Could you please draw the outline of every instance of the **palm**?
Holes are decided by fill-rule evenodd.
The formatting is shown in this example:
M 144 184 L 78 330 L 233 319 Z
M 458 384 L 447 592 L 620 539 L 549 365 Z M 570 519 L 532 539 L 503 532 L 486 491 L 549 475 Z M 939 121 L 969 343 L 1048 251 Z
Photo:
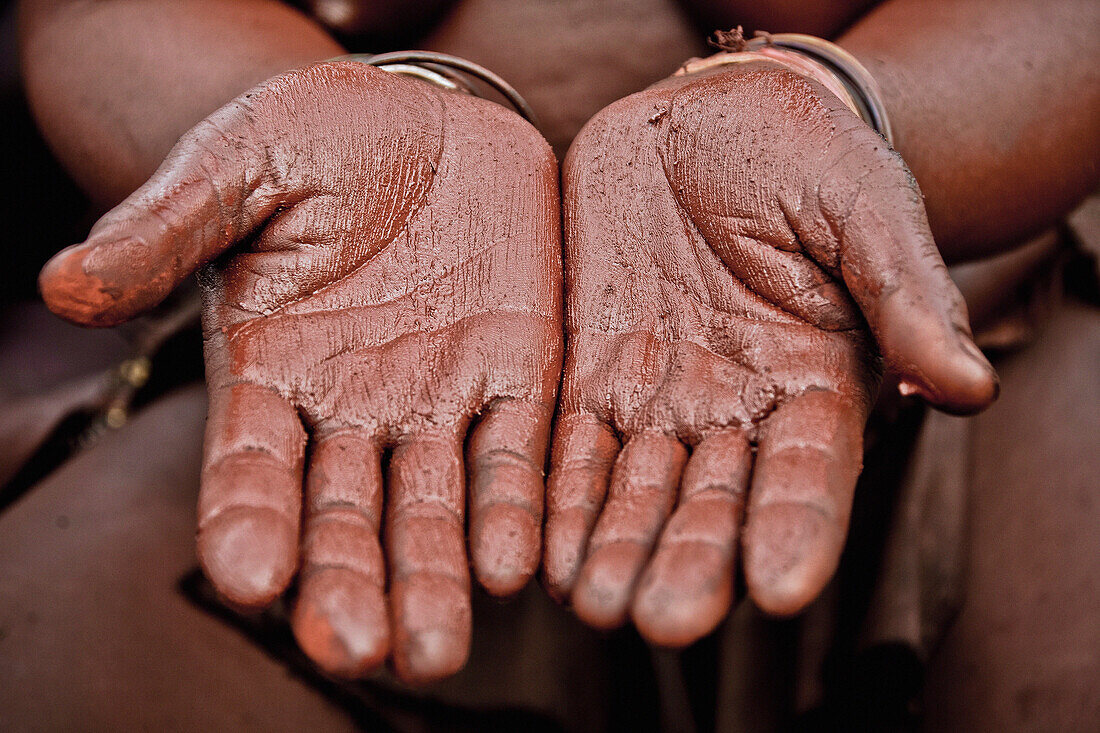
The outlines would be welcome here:
M 235 603 L 264 606 L 300 577 L 293 629 L 304 649 L 331 672 L 363 675 L 391 654 L 401 677 L 418 682 L 451 674 L 464 664 L 471 635 L 465 509 L 470 504 L 470 555 L 480 582 L 496 595 L 516 592 L 537 568 L 541 527 L 542 468 L 560 365 L 560 263 L 554 162 L 544 141 L 516 116 L 500 107 L 354 64 L 323 64 L 271 80 L 212 116 L 184 138 L 152 180 L 97 225 L 88 242 L 59 256 L 43 276 L 52 307 L 82 321 L 114 322 L 152 303 L 190 270 L 245 237 L 250 247 L 204 270 L 204 324 L 210 407 L 199 513 L 199 557 L 217 587 Z M 130 247 L 151 260 L 136 268 L 109 268 L 116 251 Z
M 552 591 L 571 600 L 579 615 L 597 626 L 615 626 L 631 612 L 644 634 L 657 643 L 685 644 L 713 627 L 729 606 L 742 518 L 749 515 L 741 543 L 750 592 L 765 609 L 788 614 L 805 604 L 832 574 L 846 531 L 852 489 L 859 470 L 862 428 L 877 384 L 880 358 L 863 315 L 878 305 L 889 311 L 890 280 L 906 267 L 922 275 L 937 256 L 903 165 L 863 123 L 797 76 L 770 69 L 675 80 L 620 101 L 593 120 L 574 144 L 565 165 L 568 354 L 551 477 L 546 547 L 547 577 Z M 935 325 L 965 331 L 965 315 L 950 283 L 934 282 Z M 860 239 L 868 200 L 886 212 L 888 239 L 869 252 Z M 890 321 L 871 312 L 872 324 L 895 365 L 909 357 L 904 346 L 891 354 Z M 875 276 L 861 277 L 869 265 L 890 264 Z M 928 393 L 938 384 L 930 379 L 917 385 Z

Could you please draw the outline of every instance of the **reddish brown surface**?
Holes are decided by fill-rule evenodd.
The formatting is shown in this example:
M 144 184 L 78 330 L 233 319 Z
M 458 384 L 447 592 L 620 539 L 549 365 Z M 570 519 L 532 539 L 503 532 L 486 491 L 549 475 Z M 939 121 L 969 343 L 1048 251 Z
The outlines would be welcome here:
M 1037 1 L 893 0 L 863 20 L 840 41 L 867 64 L 882 84 L 903 152 L 923 186 L 940 249 L 955 259 L 1009 245 L 1029 228 L 1049 226 L 1096 182 L 1097 81 L 1095 3 L 1069 2 L 1056 13 Z M 342 52 L 316 25 L 278 3 L 263 0 L 83 3 L 58 0 L 26 1 L 24 57 L 28 92 L 46 137 L 92 196 L 113 204 L 147 177 L 180 133 L 247 86 L 283 70 Z M 694 50 L 698 38 L 670 0 L 593 3 L 581 1 L 465 0 L 424 45 L 469 55 L 503 74 L 533 101 L 554 143 L 563 149 L 579 125 L 600 106 L 665 74 Z M 716 130 L 707 148 L 708 134 L 678 134 L 705 143 L 694 170 L 680 176 L 668 231 L 651 225 L 669 212 L 631 195 L 608 201 L 603 215 L 629 235 L 621 237 L 623 266 L 642 271 L 636 244 L 639 233 L 656 242 L 679 237 L 693 197 L 704 202 L 741 167 L 727 165 L 758 143 L 719 146 L 734 108 L 717 108 L 700 117 Z M 675 440 L 646 441 L 665 456 L 647 465 L 654 481 L 682 475 L 680 486 L 744 486 L 750 479 L 745 436 L 734 429 L 695 446 L 691 459 Z M 728 542 L 704 551 L 700 578 L 716 577 L 712 568 L 731 562 L 739 497 L 719 493 L 697 513 L 719 518 L 710 536 Z M 605 476 L 622 438 L 594 419 L 572 430 L 574 449 L 562 438 L 558 450 L 567 456 L 590 449 L 595 459 L 574 467 Z M 786 17 L 788 3 L 757 5 L 763 25 L 777 31 L 817 29 L 777 24 L 779 18 L 824 20 L 820 30 L 838 28 L 862 2 L 822 4 L 825 13 L 796 8 Z M 319 485 L 311 475 L 307 480 L 317 496 L 355 476 L 373 476 L 375 445 L 364 446 L 358 435 L 342 435 L 332 441 L 332 456 L 365 447 Z M 663 631 L 686 639 L 725 607 L 722 584 Z M 706 205 L 691 247 L 711 255 L 709 272 L 730 279 L 729 253 L 699 242 L 723 234 Z M 711 390 L 716 380 L 687 378 L 667 383 L 704 396 L 684 403 L 687 410 L 721 412 L 724 393 Z M 608 300 L 621 310 L 652 319 L 642 297 L 649 292 L 639 276 L 636 290 L 612 288 Z M 263 354 L 288 370 L 302 368 L 297 342 L 271 338 Z M 319 654 L 331 653 L 325 625 L 308 619 L 303 605 L 303 640 Z M 608 190 L 626 172 L 613 161 L 622 148 L 608 147 L 597 182 Z M 866 357 L 868 352 L 835 331 L 816 334 L 848 356 Z M 754 304 L 780 321 L 772 292 L 732 301 L 741 310 Z M 743 337 L 744 353 L 790 370 L 782 350 L 768 354 Z M 133 306 L 158 298 L 165 285 L 137 279 Z M 652 143 L 650 127 L 636 119 L 617 133 Z M 608 368 L 598 376 L 644 390 L 655 387 Z M 441 450 L 439 465 L 438 474 L 454 478 L 455 451 Z M 655 535 L 662 523 L 659 512 L 632 530 Z M 333 206 L 312 213 L 324 227 L 342 216 Z M 860 361 L 848 380 L 857 387 L 867 382 L 867 363 Z M 576 265 L 602 286 L 609 268 Z M 661 268 L 685 265 L 673 252 L 659 251 Z M 363 507 L 379 500 L 368 488 L 352 492 Z M 299 211 L 310 211 L 305 200 L 274 223 L 276 231 Z M 603 409 L 610 390 L 593 389 L 588 396 Z M 259 430 L 234 436 L 245 444 L 265 439 Z M 644 363 L 627 365 L 649 380 L 656 369 Z M 810 159 L 821 150 L 809 142 L 797 157 Z M 799 284 L 760 275 L 756 284 Z M 842 485 L 856 462 L 831 476 Z M 741 107 L 756 112 L 760 99 L 749 97 Z M 834 545 L 838 527 L 830 524 L 825 544 Z M 382 644 L 364 631 L 355 643 Z M 673 501 L 667 491 L 654 505 L 659 510 Z M 803 490 L 821 475 L 807 470 Z M 837 315 L 846 309 L 821 298 Z M 187 269 L 168 259 L 167 271 Z M 782 307 L 821 306 L 793 301 Z M 815 333 L 787 314 L 803 332 Z M 721 464 L 715 474 L 698 469 Z M 1036 42 L 1038 28 L 1050 42 Z
M 549 490 L 545 562 L 551 592 L 570 599 L 580 617 L 600 627 L 618 626 L 630 612 L 647 638 L 662 644 L 686 644 L 711 630 L 728 610 L 740 524 L 747 513 L 742 545 L 749 592 L 766 611 L 794 614 L 813 598 L 833 573 L 845 537 L 851 497 L 861 460 L 862 428 L 879 379 L 876 343 L 905 386 L 946 409 L 965 412 L 984 408 L 996 395 L 996 376 L 971 341 L 962 299 L 947 277 L 926 223 L 919 192 L 900 158 L 870 129 L 820 86 L 770 64 L 671 80 L 606 108 L 579 134 L 564 165 L 568 350 Z
M 1100 623 L 1100 555 L 1097 538 L 1100 515 L 1098 495 L 1100 416 L 1094 406 L 1100 403 L 1100 321 L 1096 306 L 1072 300 L 1057 308 L 1034 344 L 1020 353 L 997 363 L 1004 380 L 1004 398 L 972 423 L 975 451 L 970 484 L 969 552 L 966 561 L 968 584 L 965 604 L 929 669 L 925 704 L 927 730 L 1090 731 L 1100 719 Z
M 355 731 L 354 725 L 336 706 L 289 674 L 286 666 L 224 622 L 189 603 L 178 590 L 178 581 L 194 567 L 195 500 L 206 400 L 201 387 L 196 386 L 162 398 L 119 431 L 108 434 L 91 449 L 81 452 L 0 516 L 0 625 L 0 725 L 6 730 L 172 730 Z M 69 337 L 69 353 L 88 354 Z
M 1050 226 L 1100 186 L 1100 161 L 1096 144 L 1100 137 L 1100 52 L 1100 5 L 1092 0 L 1065 0 L 1053 6 L 1041 0 L 895 0 L 880 3 L 836 41 L 864 63 L 880 85 L 896 132 L 896 145 L 921 185 L 936 242 L 948 263 L 985 256 L 1009 249 Z
M 181 279 L 236 241 L 251 241 L 250 247 L 204 273 L 206 354 L 211 399 L 199 516 L 199 555 L 207 572 L 230 601 L 251 606 L 269 603 L 301 572 L 295 630 L 304 648 L 330 671 L 361 675 L 392 652 L 396 670 L 410 682 L 452 674 L 465 663 L 469 641 L 469 585 L 464 528 L 469 471 L 470 549 L 475 572 L 490 593 L 509 594 L 521 588 L 538 564 L 542 502 L 542 470 L 561 358 L 559 219 L 554 161 L 545 142 L 519 117 L 495 104 L 448 93 L 354 63 L 320 65 L 278 77 L 227 105 L 184 137 L 150 181 L 98 223 L 87 241 L 58 255 L 42 273 L 43 296 L 54 311 L 78 322 L 107 326 L 157 303 Z M 388 567 L 384 567 L 378 528 L 385 521 Z M 386 477 L 382 472 L 382 452 L 392 450 Z M 387 621 L 386 578 L 393 626 Z

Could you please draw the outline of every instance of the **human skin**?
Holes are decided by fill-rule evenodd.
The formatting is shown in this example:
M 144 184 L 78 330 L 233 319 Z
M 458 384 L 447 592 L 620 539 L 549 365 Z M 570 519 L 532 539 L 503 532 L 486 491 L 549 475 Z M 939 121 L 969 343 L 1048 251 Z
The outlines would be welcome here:
M 1100 97 L 1096 64 L 1096 4 L 1071 3 L 1054 16 L 1039 2 L 976 3 L 885 2 L 840 39 L 881 82 L 902 155 L 913 161 L 923 192 L 899 158 L 829 94 L 806 84 L 747 82 L 745 66 L 698 79 L 674 79 L 604 109 L 576 138 L 564 165 L 568 350 L 549 490 L 544 564 L 551 594 L 571 601 L 581 619 L 611 628 L 631 614 L 644 635 L 659 644 L 686 645 L 711 629 L 730 607 L 736 549 L 741 544 L 749 593 L 764 610 L 790 615 L 806 605 L 832 575 L 846 531 L 851 495 L 860 464 L 862 427 L 877 386 L 879 352 L 906 393 L 918 393 L 948 411 L 973 412 L 996 395 L 995 377 L 971 341 L 962 299 L 944 274 L 940 251 L 953 262 L 1002 250 L 1054 222 L 1100 182 L 1093 148 L 1100 131 Z M 833 3 L 818 21 L 835 29 L 855 3 Z M 1059 40 L 1056 51 L 1023 37 L 1040 24 Z M 994 66 L 999 73 L 957 73 Z M 784 4 L 759 10 L 782 15 Z
M 895 145 L 920 184 L 933 234 L 944 259 L 950 264 L 1003 252 L 1054 225 L 1100 185 L 1100 159 L 1095 150 L 1100 131 L 1100 5 L 1090 0 L 1068 0 L 1054 4 L 1040 0 L 892 0 L 875 4 L 860 0 L 833 0 L 812 4 L 787 0 L 763 3 L 752 0 L 689 0 L 721 28 L 743 23 L 747 31 L 823 33 L 861 60 L 878 82 L 895 131 Z M 853 18 L 874 6 L 843 32 Z
M 21 0 L 19 7 L 20 62 L 26 93 L 37 124 L 53 153 L 102 212 L 123 200 L 150 177 L 182 134 L 232 99 L 274 75 L 346 53 L 316 22 L 276 0 L 202 0 L 85 2 L 81 0 Z
M 299 575 L 293 629 L 303 649 L 328 670 L 350 676 L 366 674 L 391 654 L 397 674 L 409 682 L 426 682 L 458 671 L 468 655 L 471 621 L 464 513 L 469 502 L 469 548 L 475 573 L 487 591 L 500 596 L 520 590 L 539 561 L 544 458 L 561 360 L 560 243 L 556 166 L 545 142 L 524 120 L 502 107 L 352 62 L 313 65 L 263 83 L 207 118 L 181 139 L 152 178 L 96 224 L 86 241 L 56 255 L 41 273 L 42 294 L 52 311 L 83 325 L 111 326 L 155 305 L 188 275 L 238 242 L 248 245 L 204 271 L 204 331 L 210 406 L 199 509 L 198 549 L 205 572 L 229 601 L 253 607 L 269 604 Z M 385 523 L 385 561 L 378 534 Z
M 548 588 L 591 625 L 611 629 L 631 615 L 644 636 L 661 645 L 685 645 L 710 631 L 729 609 L 739 543 L 749 594 L 765 612 L 794 614 L 813 599 L 833 574 L 845 539 L 852 495 L 861 464 L 863 427 L 880 381 L 880 353 L 906 393 L 919 394 L 942 409 L 963 413 L 979 411 L 996 397 L 997 378 L 972 341 L 964 302 L 949 278 L 928 228 L 919 190 L 899 155 L 820 83 L 764 61 L 674 78 L 610 106 L 594 118 L 576 138 L 563 166 L 566 249 L 567 356 L 551 465 L 544 558 Z
M 29 49 L 28 81 L 36 111 L 55 150 L 103 201 L 126 194 L 142 181 L 178 134 L 237 91 L 284 68 L 341 53 L 339 47 L 299 16 L 276 3 L 251 2 L 227 3 L 190 1 L 139 13 L 142 3 L 94 4 L 65 17 L 66 22 L 39 22 Z M 968 237 L 954 238 L 932 220 L 938 243 L 949 258 L 968 256 L 970 244 L 989 248 L 983 227 L 995 226 L 1012 233 L 1037 210 L 1051 222 L 1058 213 L 1048 202 L 1071 202 L 1076 166 L 1067 178 L 1059 167 L 1080 152 L 1082 110 L 1096 110 L 1073 84 L 1096 65 L 1077 63 L 1089 50 L 1064 41 L 1067 16 L 1074 25 L 1067 37 L 1079 40 L 1089 24 L 1064 13 L 1053 16 L 1037 3 L 971 4 L 980 11 L 1004 17 L 1004 47 L 987 39 L 977 46 L 958 35 L 965 30 L 981 36 L 982 16 L 959 15 L 960 3 L 937 3 L 934 14 L 912 11 L 905 23 L 913 42 L 902 44 L 895 26 L 876 19 L 891 17 L 885 10 L 914 4 L 891 3 L 856 28 L 874 30 L 877 47 L 863 46 L 856 35 L 841 40 L 875 70 L 889 94 L 909 95 L 906 103 L 891 95 L 887 100 L 902 140 L 927 139 L 927 156 L 911 147 L 903 151 L 915 168 L 983 174 L 985 164 L 958 167 L 950 136 L 939 134 L 941 120 L 955 113 L 951 105 L 964 101 L 978 120 L 998 119 L 998 125 L 974 124 L 972 133 L 990 141 L 1003 132 L 1005 141 L 1019 140 L 1019 145 L 996 144 L 1014 153 L 1002 158 L 1027 175 L 1005 177 L 1028 205 L 1000 207 L 998 217 L 984 216 L 984 208 L 970 203 L 991 200 L 994 187 L 968 184 L 942 192 L 925 172 L 919 174 L 925 194 L 961 217 Z M 960 48 L 968 52 L 967 62 L 980 65 L 987 52 L 1004 53 L 1013 64 L 997 63 L 997 75 L 955 74 L 942 58 L 959 58 Z M 1062 39 L 1056 44 L 1035 44 L 1029 30 L 1041 26 Z M 126 91 L 94 105 L 65 105 L 66 100 L 110 95 L 120 88 Z M 1056 157 L 1029 157 L 1035 143 L 1060 146 Z M 221 33 L 209 31 L 220 16 L 234 16 Z M 939 34 L 943 22 L 966 21 L 949 34 Z M 1028 84 L 1041 86 L 1045 106 L 1030 105 L 1037 91 Z M 1027 122 L 1026 136 L 1018 135 L 1011 125 L 1016 120 Z M 93 32 L 80 32 L 79 20 L 95 20 Z M 1043 62 L 1042 73 L 1023 72 L 1038 60 Z M 1050 94 L 1051 69 L 1058 83 L 1058 94 Z M 945 53 L 942 43 L 960 38 L 958 45 Z M 28 4 L 52 9 L 65 3 Z M 283 59 L 290 50 L 300 54 L 297 60 Z M 1031 91 L 1013 94 L 1012 83 Z M 288 29 L 274 41 L 271 33 L 284 27 Z M 254 18 L 264 18 L 253 37 Z M 115 119 L 101 123 L 104 109 Z M 1038 108 L 1043 126 L 1034 127 Z M 908 54 L 893 56 L 894 45 Z M 769 23 L 771 30 L 789 30 Z M 102 73 L 125 68 L 126 73 Z M 1031 16 L 1019 15 L 1030 6 Z M 268 65 L 258 69 L 257 58 Z

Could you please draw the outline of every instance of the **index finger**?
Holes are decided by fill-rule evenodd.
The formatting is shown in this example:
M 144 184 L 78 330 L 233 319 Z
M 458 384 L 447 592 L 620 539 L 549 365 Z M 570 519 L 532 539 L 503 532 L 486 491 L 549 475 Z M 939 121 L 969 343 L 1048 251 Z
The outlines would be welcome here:
M 254 384 L 242 383 L 212 388 L 211 392 L 198 513 L 198 554 L 203 568 L 219 591 L 237 604 L 260 607 L 270 602 L 287 587 L 297 568 L 302 491 L 305 431 L 292 404 L 272 390 Z

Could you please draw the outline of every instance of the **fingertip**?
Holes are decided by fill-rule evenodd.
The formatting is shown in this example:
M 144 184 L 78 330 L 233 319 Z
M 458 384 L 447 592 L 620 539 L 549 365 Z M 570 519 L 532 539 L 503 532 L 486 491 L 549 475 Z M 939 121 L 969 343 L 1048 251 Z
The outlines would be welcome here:
M 936 405 L 942 409 L 957 414 L 974 414 L 990 406 L 999 396 L 1000 385 L 998 375 L 990 363 L 969 337 L 960 335 L 960 345 L 949 376 L 945 378 L 942 390 L 947 398 Z
M 543 568 L 544 585 L 552 598 L 561 603 L 566 602 L 575 585 L 586 547 L 589 533 L 588 524 L 585 520 L 583 511 L 578 508 L 550 514 L 547 522 L 544 539 Z
M 967 415 L 978 413 L 992 404 L 999 395 L 999 378 L 992 366 L 968 337 L 960 335 L 959 344 L 949 349 L 949 353 L 940 356 L 935 364 L 915 375 L 901 375 L 897 389 L 904 395 L 917 394 L 939 409 L 952 414 Z
M 117 298 L 100 279 L 85 272 L 84 264 L 88 251 L 87 245 L 79 244 L 67 248 L 52 257 L 39 273 L 38 283 L 40 292 L 45 303 L 51 312 L 69 321 L 85 326 L 110 326 L 115 325 L 125 319 L 113 317 L 111 312 Z
M 392 592 L 394 625 L 393 664 L 397 676 L 408 684 L 423 685 L 448 677 L 460 671 L 468 659 L 472 632 L 471 606 L 468 588 L 464 588 L 453 579 L 431 574 L 417 574 L 395 583 Z
M 524 508 L 510 504 L 500 503 L 489 507 L 480 519 L 479 526 L 473 529 L 471 553 L 475 576 L 488 593 L 497 597 L 504 597 L 516 594 L 526 585 L 538 566 L 540 550 L 540 527 L 535 518 Z
M 206 574 L 221 593 L 234 603 L 246 607 L 260 607 L 268 605 L 285 590 L 296 570 L 298 551 L 298 529 L 278 512 L 267 508 L 231 507 L 200 526 L 197 545 L 200 562 Z
M 443 629 L 426 629 L 409 634 L 394 655 L 394 671 L 404 683 L 414 686 L 422 686 L 442 680 L 455 674 L 463 668 L 468 658 L 469 646 L 455 641 L 454 635 Z
M 946 296 L 936 300 L 918 297 L 902 288 L 883 299 L 877 334 L 888 367 L 897 375 L 899 391 L 904 395 L 918 395 L 939 409 L 956 414 L 973 414 L 989 406 L 999 395 L 999 383 L 995 370 L 973 341 L 966 323 L 965 305 Z
M 744 572 L 749 595 L 761 610 L 773 616 L 788 617 L 800 612 L 817 597 L 835 573 L 844 541 L 844 532 L 837 530 L 835 521 L 817 509 L 803 504 L 793 503 L 780 503 L 757 508 L 746 526 L 744 548 Z
M 713 547 L 696 544 L 672 549 L 654 559 L 644 573 L 631 606 L 631 615 L 641 635 L 653 644 L 675 648 L 687 646 L 711 632 L 729 610 L 732 598 L 732 570 L 729 559 Z
M 390 644 L 389 624 L 381 588 L 351 577 L 351 571 L 338 568 L 325 568 L 310 574 L 303 580 L 292 620 L 292 628 L 298 644 L 310 658 L 329 673 L 351 679 L 363 677 L 382 664 L 389 652 Z
M 712 631 L 720 620 L 724 611 L 715 612 L 708 608 L 701 608 L 695 604 L 689 603 L 669 592 L 668 588 L 654 588 L 639 594 L 631 608 L 631 616 L 641 636 L 652 644 L 670 648 L 682 648 L 690 645 Z M 728 593 L 725 598 L 725 604 L 728 609 Z
M 161 271 L 162 266 L 157 253 L 139 236 L 127 236 L 120 239 L 98 242 L 96 237 L 61 251 L 46 264 L 39 276 L 39 286 L 44 300 L 52 312 L 75 323 L 96 327 L 110 327 L 129 320 L 139 313 L 159 303 L 175 284 L 174 279 Z
M 798 615 L 809 603 L 813 597 L 805 589 L 803 583 L 795 581 L 790 577 L 765 585 L 750 584 L 748 591 L 750 596 L 758 608 L 766 614 L 779 618 L 788 618 Z
M 645 559 L 642 548 L 632 543 L 621 542 L 602 547 L 588 558 L 581 570 L 571 597 L 572 606 L 577 616 L 589 625 L 602 630 L 611 630 L 622 626 L 627 617 L 632 594 L 638 574 Z

